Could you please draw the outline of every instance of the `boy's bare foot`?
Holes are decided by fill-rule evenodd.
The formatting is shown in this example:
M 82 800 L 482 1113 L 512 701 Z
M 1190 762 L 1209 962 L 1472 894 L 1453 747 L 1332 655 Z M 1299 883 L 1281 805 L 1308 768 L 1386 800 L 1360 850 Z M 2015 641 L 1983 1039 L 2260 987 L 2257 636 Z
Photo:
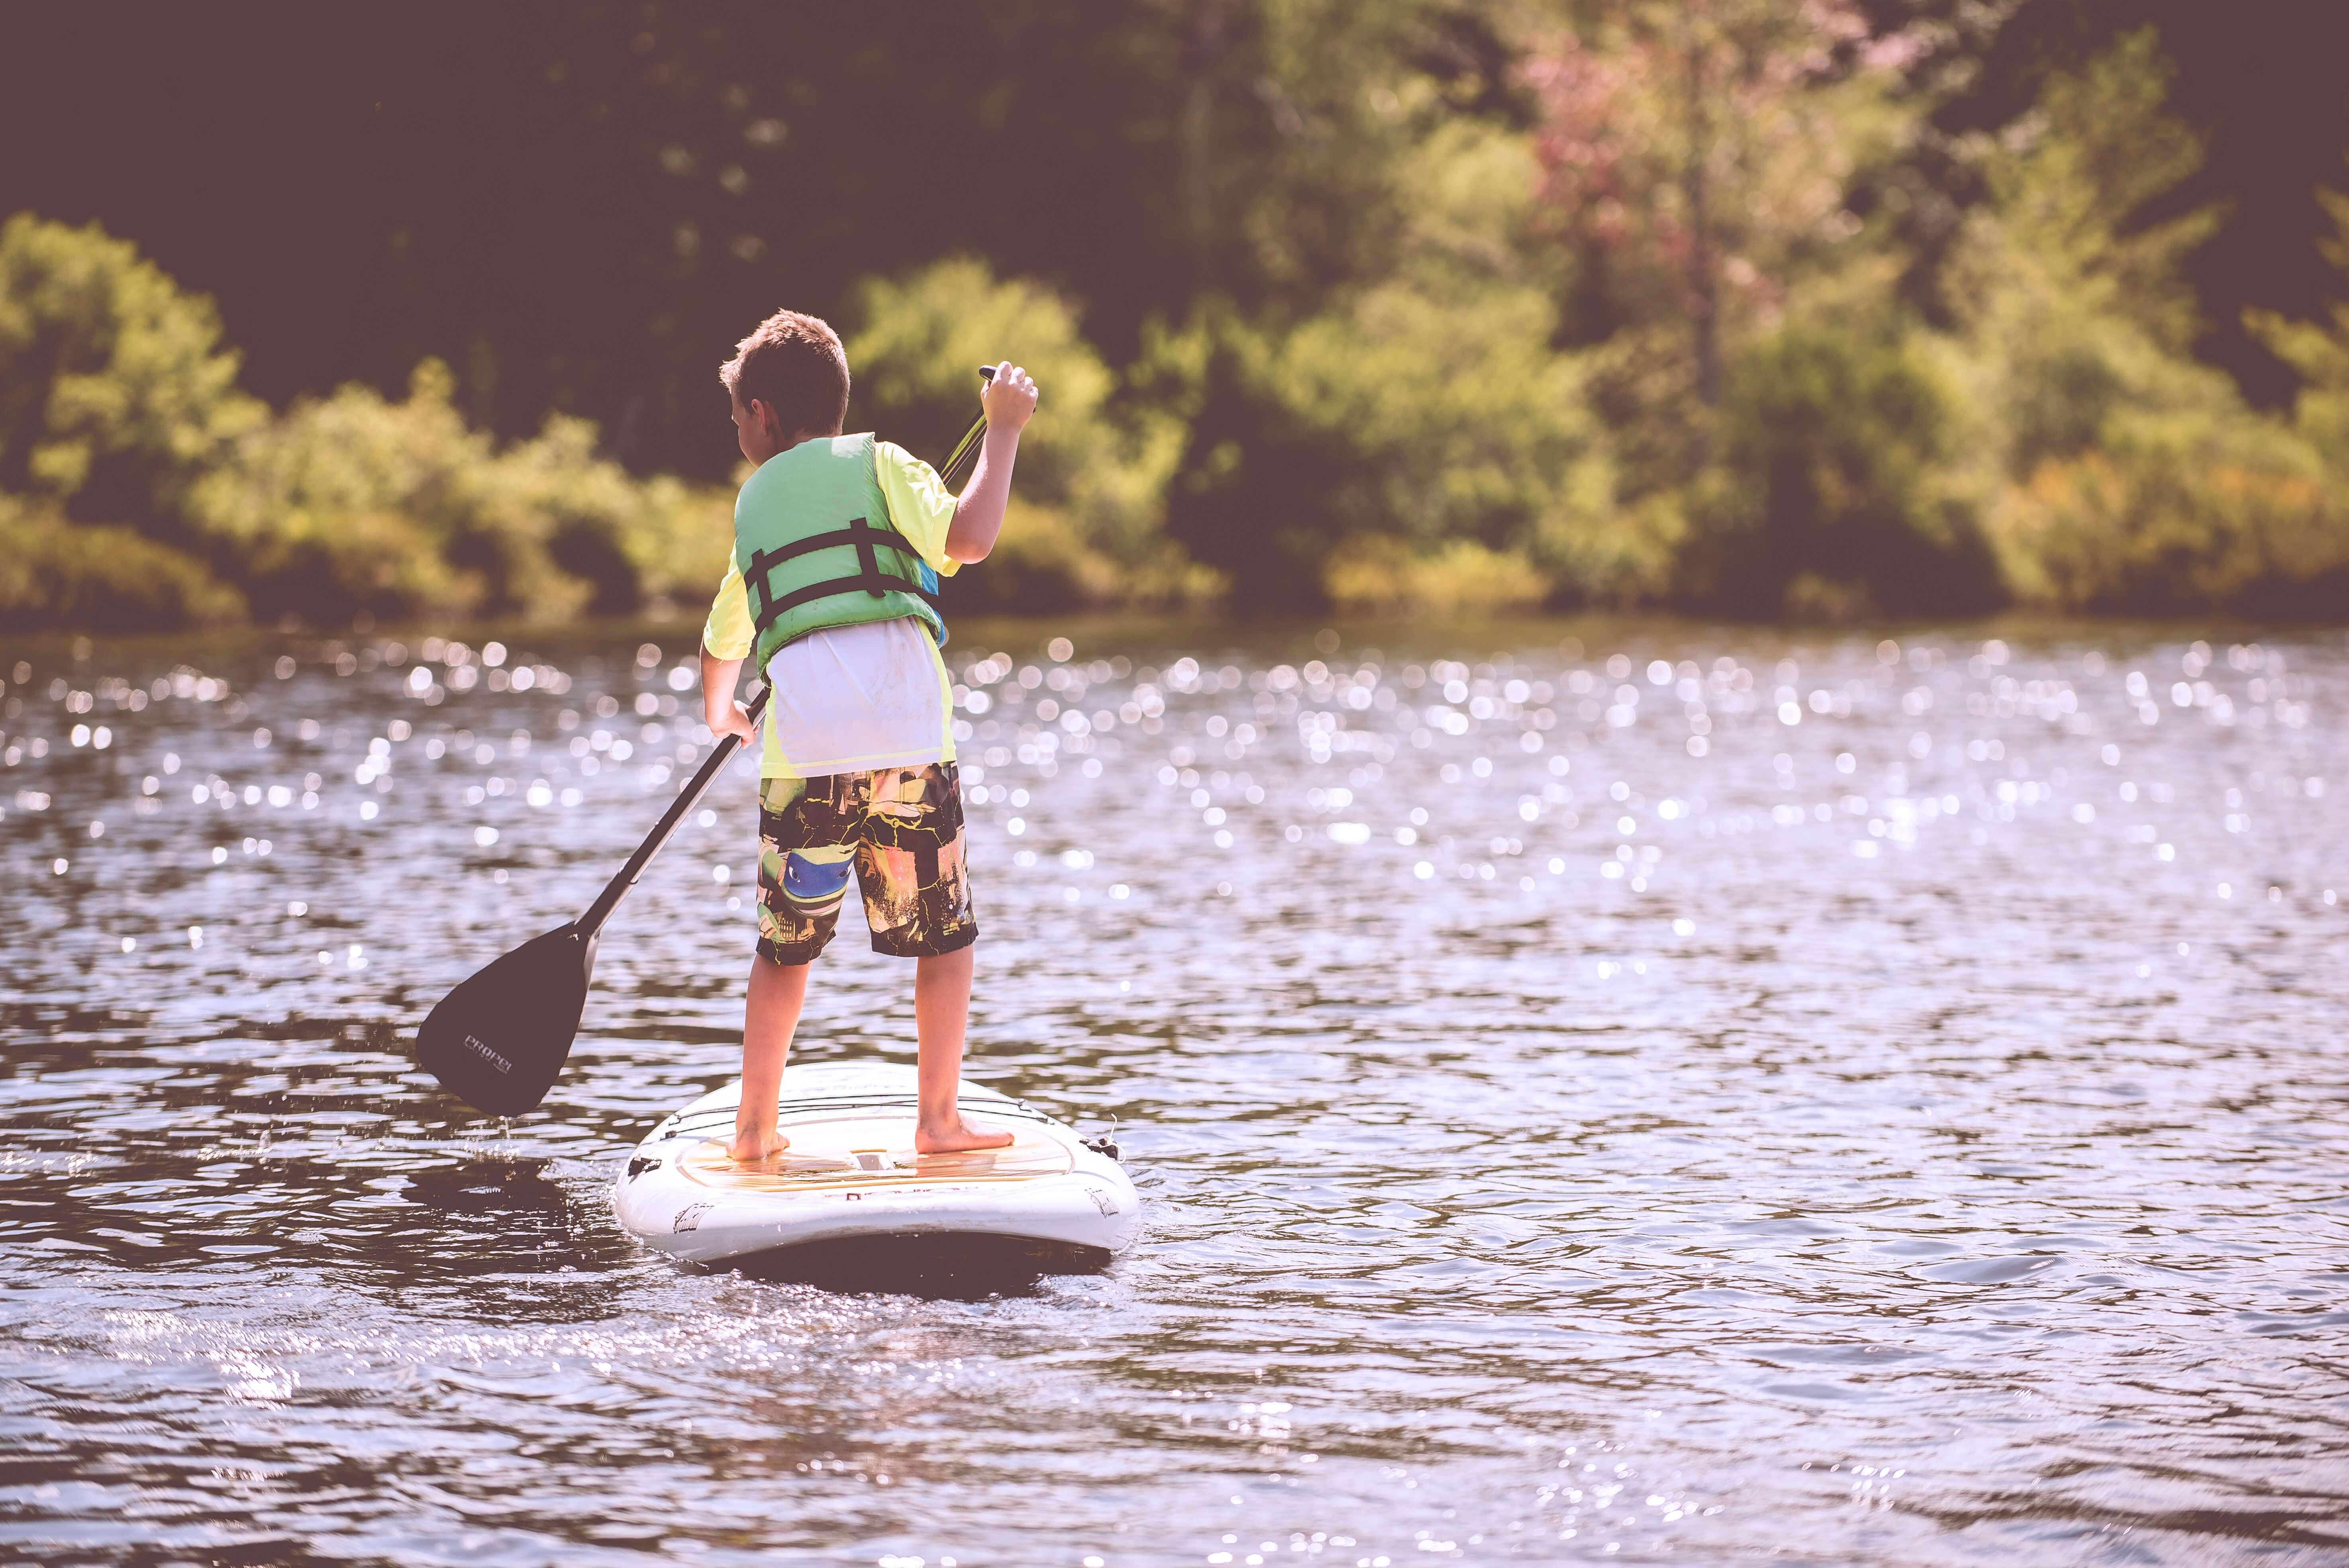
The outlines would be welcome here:
M 744 1136 L 738 1136 L 729 1146 L 729 1156 L 737 1164 L 747 1164 L 759 1162 L 788 1149 L 789 1140 L 779 1135 L 773 1135 L 764 1140 L 755 1140 Z
M 915 1143 L 916 1152 L 924 1155 L 988 1150 L 1008 1147 L 1015 1141 L 1015 1135 L 1008 1131 L 988 1131 L 974 1126 L 957 1115 L 952 1121 L 935 1129 L 926 1124 L 917 1124 Z

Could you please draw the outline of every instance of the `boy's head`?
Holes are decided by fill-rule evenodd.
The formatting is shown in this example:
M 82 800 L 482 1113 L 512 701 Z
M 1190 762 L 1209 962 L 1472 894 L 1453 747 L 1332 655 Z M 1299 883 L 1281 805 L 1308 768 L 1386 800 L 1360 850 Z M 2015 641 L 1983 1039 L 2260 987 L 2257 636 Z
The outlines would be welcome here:
M 740 343 L 736 356 L 720 368 L 719 377 L 730 394 L 740 448 L 750 461 L 762 462 L 798 440 L 840 433 L 844 423 L 851 381 L 843 349 L 835 332 L 820 318 L 783 309 L 772 315 Z

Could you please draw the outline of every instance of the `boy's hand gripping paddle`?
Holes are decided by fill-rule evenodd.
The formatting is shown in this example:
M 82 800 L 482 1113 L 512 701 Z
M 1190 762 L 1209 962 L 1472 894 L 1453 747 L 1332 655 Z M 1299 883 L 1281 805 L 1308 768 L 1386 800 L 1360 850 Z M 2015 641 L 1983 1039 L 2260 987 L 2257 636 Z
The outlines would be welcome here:
M 741 745 L 740 736 L 725 736 L 626 864 L 579 919 L 525 943 L 469 977 L 441 1000 L 418 1030 L 417 1061 L 450 1091 L 483 1111 L 506 1117 L 536 1109 L 565 1064 L 582 1016 L 599 933 L 622 899 Z M 983 413 L 948 459 L 945 482 L 977 452 L 986 422 Z M 762 687 L 747 705 L 754 724 L 766 708 L 769 693 Z M 992 380 L 993 367 L 981 367 L 982 382 Z
M 942 482 L 951 490 L 975 462 L 987 425 L 986 416 L 983 412 L 952 450 L 939 471 Z M 990 385 L 995 372 L 995 366 L 982 366 L 978 369 L 983 387 Z
M 647 866 L 742 744 L 740 736 L 725 736 L 628 861 L 580 917 L 504 954 L 454 988 L 429 1014 L 417 1034 L 417 1061 L 448 1089 L 483 1111 L 508 1117 L 538 1106 L 564 1066 L 581 1018 L 600 930 Z M 753 723 L 762 715 L 770 695 L 762 687 L 747 706 Z

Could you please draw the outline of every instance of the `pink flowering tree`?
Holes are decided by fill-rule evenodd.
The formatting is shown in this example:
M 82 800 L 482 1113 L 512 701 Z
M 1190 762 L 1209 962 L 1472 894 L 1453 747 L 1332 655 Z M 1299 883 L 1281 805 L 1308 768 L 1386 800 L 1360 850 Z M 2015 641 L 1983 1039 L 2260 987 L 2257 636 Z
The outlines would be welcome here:
M 1872 39 L 1851 0 L 1609 0 L 1585 25 L 1531 51 L 1522 71 L 1540 107 L 1536 138 L 1546 229 L 1566 255 L 1565 317 L 1568 338 L 1588 344 L 1616 343 L 1634 377 L 1654 392 L 1675 381 L 1708 410 L 1721 401 L 1724 337 L 1775 320 L 1796 283 L 1842 262 L 1863 224 L 1846 203 L 1855 168 L 1894 146 L 1905 119 L 1891 104 L 1904 43 Z

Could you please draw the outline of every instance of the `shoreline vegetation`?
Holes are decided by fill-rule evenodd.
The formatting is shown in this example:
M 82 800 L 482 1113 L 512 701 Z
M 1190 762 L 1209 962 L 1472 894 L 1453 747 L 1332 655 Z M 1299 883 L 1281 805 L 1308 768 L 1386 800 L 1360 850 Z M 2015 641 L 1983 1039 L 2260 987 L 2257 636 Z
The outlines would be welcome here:
M 1385 229 L 1338 284 L 1275 300 L 1201 290 L 1182 315 L 1152 317 L 1124 355 L 1088 337 L 1086 303 L 1063 288 L 957 255 L 859 284 L 836 312 L 857 382 L 850 419 L 926 452 L 970 414 L 970 365 L 1014 354 L 1044 387 L 1001 549 L 947 589 L 949 614 L 1504 616 L 1662 611 L 1707 619 L 1824 624 L 2033 614 L 2349 621 L 2349 305 L 2316 321 L 2245 320 L 2302 384 L 2289 407 L 2263 411 L 2193 351 L 2203 324 L 2181 260 L 2218 220 L 2207 210 L 2146 218 L 2201 161 L 2197 137 L 2162 109 L 2169 67 L 2148 32 L 2048 80 L 2015 128 L 1950 145 L 1981 193 L 1922 253 L 1892 201 L 1931 107 L 1904 85 L 1899 41 L 1852 36 L 1822 56 L 1816 31 L 1847 12 L 1757 8 L 1717 120 L 1698 123 L 1681 100 L 1690 59 L 1633 24 L 1526 43 L 1513 78 L 1529 108 L 1521 125 L 1392 107 L 1375 162 Z M 730 487 L 622 467 L 589 420 L 554 411 L 533 435 L 502 440 L 469 418 L 458 377 L 428 356 L 396 396 L 357 383 L 274 408 L 245 392 L 218 312 L 119 237 L 19 212 L 0 227 L 0 631 L 140 631 L 241 624 L 326 634 L 380 624 L 519 624 L 698 614 L 730 548 Z M 2321 192 L 2336 231 L 2323 254 L 2349 288 L 2349 198 Z M 1689 199 L 1691 167 L 1711 171 L 1711 205 Z M 723 397 L 710 377 L 711 442 L 723 440 Z

